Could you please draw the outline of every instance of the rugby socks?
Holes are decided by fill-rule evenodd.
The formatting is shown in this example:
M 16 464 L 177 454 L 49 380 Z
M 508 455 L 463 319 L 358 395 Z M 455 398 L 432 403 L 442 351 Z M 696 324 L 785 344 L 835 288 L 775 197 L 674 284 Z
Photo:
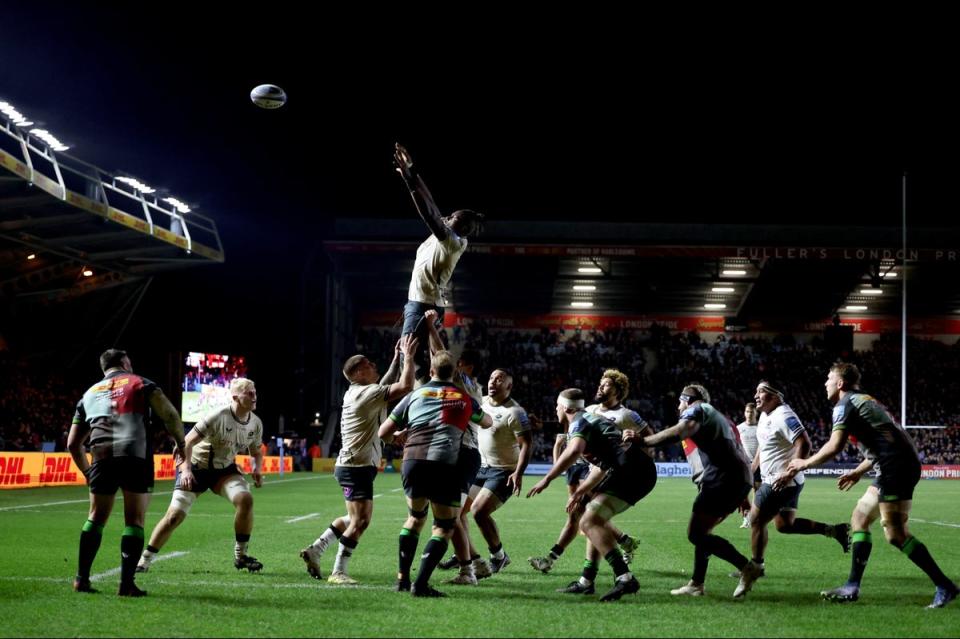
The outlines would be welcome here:
M 135 570 L 144 546 L 144 528 L 137 526 L 125 526 L 121 539 L 121 586 L 126 585 L 132 585 L 134 581 Z
M 235 538 L 236 538 L 235 549 L 235 559 L 240 559 L 246 555 L 249 541 L 251 534 L 246 534 L 236 533 Z
M 322 554 L 329 546 L 333 541 L 341 538 L 343 534 L 335 527 L 331 524 L 312 545 L 316 551 Z
M 872 536 L 870 532 L 866 531 L 857 531 L 852 533 L 852 556 L 851 571 L 848 579 L 847 584 L 855 585 L 859 586 L 869 558 L 872 548 Z
M 702 545 L 695 545 L 695 556 L 694 567 L 691 580 L 694 584 L 700 585 L 704 584 L 708 566 L 710 554 Z
M 623 555 L 616 549 L 615 549 L 608 552 L 604 557 L 613 570 L 615 577 L 617 578 L 628 573 L 629 569 L 623 559 Z
M 725 539 L 716 535 L 709 534 L 699 536 L 698 542 L 695 546 L 695 560 L 692 580 L 697 584 L 703 584 L 705 579 L 710 555 L 715 555 L 733 565 L 740 571 L 750 561 Z
M 591 585 L 596 579 L 599 567 L 596 561 L 586 560 L 584 562 L 581 580 L 582 585 Z
M 489 547 L 490 555 L 491 559 L 502 560 L 504 555 L 502 543 L 493 547 Z
M 78 570 L 77 577 L 84 579 L 89 579 L 90 571 L 93 562 L 101 544 L 104 526 L 96 523 L 91 520 L 87 520 L 83 525 L 80 536 Z
M 735 566 L 738 570 L 742 570 L 745 565 L 749 562 L 748 558 L 743 555 L 728 541 L 724 538 L 712 534 L 704 536 L 701 543 L 705 551 L 722 559 Z
M 630 536 L 626 533 L 622 533 L 622 535 L 621 536 L 617 538 L 617 542 L 620 546 L 626 543 L 631 540 Z
M 414 583 L 414 587 L 418 590 L 425 589 L 428 585 L 430 577 L 448 549 L 449 543 L 444 537 L 432 536 L 426 545 L 423 555 L 422 555 L 417 577 Z
M 347 567 L 350 559 L 359 542 L 346 536 L 341 536 L 338 551 L 333 568 L 333 572 L 347 573 Z
M 398 579 L 409 581 L 410 571 L 418 543 L 419 537 L 418 533 L 407 528 L 403 528 L 400 533 L 399 540 L 399 562 Z
M 554 545 L 551 549 L 549 553 L 549 559 L 553 562 L 557 561 L 563 553 L 565 549 L 559 545 Z
M 908 537 L 900 548 L 905 555 L 927 574 L 936 586 L 950 589 L 953 587 L 953 583 L 942 571 L 930 554 L 926 546 L 913 536 Z
M 832 537 L 834 526 L 804 518 L 797 518 L 789 528 L 779 529 L 779 532 L 787 534 L 810 535 L 820 535 Z

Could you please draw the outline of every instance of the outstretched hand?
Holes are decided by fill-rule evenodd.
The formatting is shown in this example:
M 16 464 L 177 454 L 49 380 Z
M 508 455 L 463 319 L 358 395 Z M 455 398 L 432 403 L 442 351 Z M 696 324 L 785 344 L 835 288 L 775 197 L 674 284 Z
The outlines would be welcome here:
M 395 167 L 397 171 L 406 182 L 412 182 L 415 178 L 415 174 L 413 170 L 413 161 L 408 151 L 401 144 L 395 143 L 394 161 Z
M 544 490 L 548 486 L 550 482 L 546 480 L 546 477 L 545 477 L 539 481 L 531 488 L 527 494 L 527 498 L 533 497 L 534 495 L 538 494 Z

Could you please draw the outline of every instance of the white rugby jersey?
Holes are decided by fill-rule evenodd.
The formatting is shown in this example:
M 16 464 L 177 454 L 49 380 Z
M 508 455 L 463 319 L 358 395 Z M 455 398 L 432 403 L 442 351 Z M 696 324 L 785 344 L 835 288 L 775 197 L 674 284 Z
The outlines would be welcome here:
M 379 464 L 382 452 L 382 445 L 378 433 L 379 427 L 387 418 L 387 397 L 389 386 L 377 383 L 365 385 L 352 383 L 344 395 L 341 417 L 341 437 L 342 445 L 336 463 L 341 466 L 375 466 Z
M 524 433 L 530 433 L 531 427 L 526 412 L 514 399 L 508 398 L 502 405 L 494 405 L 490 397 L 485 395 L 481 407 L 486 414 L 490 415 L 493 422 L 493 426 L 479 431 L 479 447 L 482 465 L 498 468 L 516 469 L 519 460 L 520 446 L 517 438 Z
M 246 423 L 239 422 L 233 414 L 231 407 L 227 406 L 222 409 L 209 413 L 196 423 L 193 429 L 202 436 L 202 440 L 192 448 L 191 463 L 203 469 L 222 469 L 234 463 L 236 455 L 241 453 L 246 454 L 259 448 L 262 442 L 263 428 L 260 418 L 251 412 Z
M 805 432 L 805 428 L 793 410 L 786 404 L 782 403 L 769 414 L 761 413 L 756 430 L 760 460 L 761 479 L 763 483 L 772 484 L 793 458 L 793 443 Z M 788 485 L 790 486 L 804 484 L 804 474 L 800 471 Z

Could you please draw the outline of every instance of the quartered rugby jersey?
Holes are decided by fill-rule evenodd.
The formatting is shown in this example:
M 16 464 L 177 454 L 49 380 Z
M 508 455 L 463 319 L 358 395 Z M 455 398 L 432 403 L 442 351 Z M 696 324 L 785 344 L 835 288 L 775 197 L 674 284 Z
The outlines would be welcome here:
M 483 413 L 477 401 L 449 382 L 432 381 L 409 393 L 391 412 L 391 418 L 397 425 L 397 430 L 409 429 L 404 450 L 403 460 L 425 460 L 453 464 L 457 462 L 463 434 L 471 421 L 478 423 L 483 419 Z
M 710 484 L 721 483 L 735 479 L 739 479 L 748 484 L 752 483 L 751 472 L 739 443 L 739 434 L 726 418 L 713 407 L 705 402 L 699 402 L 687 408 L 680 416 L 680 420 L 694 421 L 700 424 L 697 433 L 691 437 L 683 440 L 682 447 L 693 472 L 693 482 L 700 484 L 705 483 Z
M 86 391 L 77 406 L 73 420 L 73 424 L 88 423 L 91 428 L 89 443 L 95 457 L 102 456 L 148 458 L 152 453 L 152 435 L 149 429 L 149 396 L 158 389 L 152 381 L 134 374 L 123 371 L 114 371 Z

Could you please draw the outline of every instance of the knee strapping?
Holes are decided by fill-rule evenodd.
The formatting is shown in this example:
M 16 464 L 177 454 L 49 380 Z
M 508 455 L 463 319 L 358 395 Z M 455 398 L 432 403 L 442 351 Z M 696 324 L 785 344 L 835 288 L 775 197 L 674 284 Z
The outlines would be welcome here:
M 224 497 L 232 503 L 236 497 L 244 493 L 250 494 L 249 486 L 246 481 L 241 477 L 235 477 L 224 484 L 222 490 Z
M 455 526 L 455 518 L 435 518 L 433 521 L 433 526 L 441 529 L 445 531 L 452 530 Z
M 182 512 L 184 516 L 188 514 L 197 497 L 195 493 L 188 491 L 174 490 L 171 501 L 171 508 Z
M 416 519 L 421 519 L 425 518 L 429 511 L 429 507 L 427 507 L 422 510 L 415 510 L 412 508 L 408 508 L 408 513 L 409 511 L 410 516 Z

